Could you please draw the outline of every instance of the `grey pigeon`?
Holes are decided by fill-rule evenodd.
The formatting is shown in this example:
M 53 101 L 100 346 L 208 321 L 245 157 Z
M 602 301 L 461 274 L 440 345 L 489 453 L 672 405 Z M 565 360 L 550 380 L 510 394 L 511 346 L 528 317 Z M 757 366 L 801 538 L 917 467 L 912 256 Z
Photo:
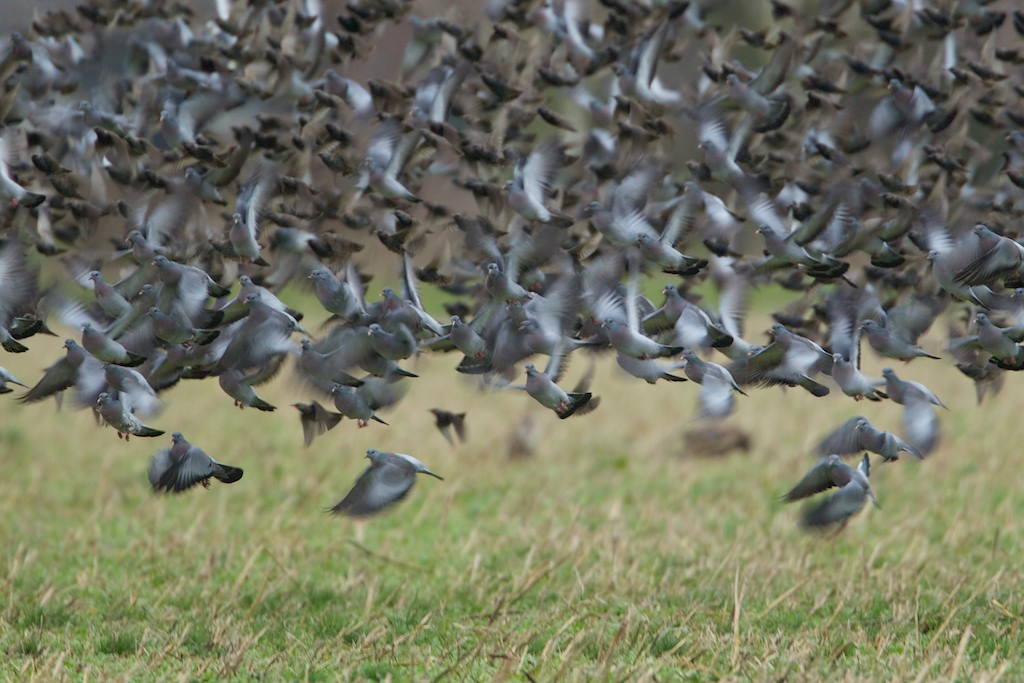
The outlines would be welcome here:
M 182 315 L 167 314 L 156 307 L 150 307 L 148 314 L 152 321 L 153 334 L 162 341 L 168 344 L 196 344 L 202 346 L 210 343 L 220 335 L 220 330 L 197 329 L 191 325 L 189 319 Z
M 558 170 L 563 154 L 556 137 L 552 136 L 542 142 L 516 164 L 513 177 L 506 185 L 509 197 L 509 206 L 525 220 L 556 224 L 560 227 L 569 227 L 572 223 L 571 219 L 557 215 L 547 208 L 545 201 L 547 193 Z
M 659 379 L 671 382 L 684 382 L 688 379 L 671 373 L 676 370 L 685 367 L 686 363 L 680 362 L 662 363 L 653 359 L 638 359 L 620 352 L 616 352 L 616 362 L 622 369 L 631 375 L 645 381 L 650 384 L 655 384 Z
M 520 299 L 528 296 L 529 292 L 511 278 L 511 276 L 496 263 L 487 264 L 485 279 L 485 286 L 489 294 L 495 299 L 501 301 L 510 301 Z
M 173 432 L 172 437 L 172 448 L 161 450 L 154 454 L 148 472 L 149 479 L 154 491 L 179 493 L 200 484 L 209 489 L 209 481 L 212 477 L 226 484 L 234 483 L 243 477 L 243 469 L 218 463 L 204 451 L 189 443 L 180 432 Z
M 345 320 L 351 320 L 365 313 L 362 303 L 358 295 L 348 282 L 341 281 L 327 268 L 322 266 L 314 269 L 308 277 L 314 281 L 314 292 L 318 300 L 327 311 Z
M 686 362 L 685 373 L 689 379 L 701 385 L 699 395 L 701 415 L 706 418 L 721 419 L 732 413 L 735 403 L 734 392 L 746 395 L 726 368 L 715 363 L 703 360 L 692 351 L 688 350 L 682 354 Z
M 227 369 L 219 377 L 219 384 L 223 391 L 234 399 L 235 406 L 241 409 L 245 407 L 254 407 L 261 411 L 268 412 L 275 411 L 276 407 L 259 397 L 253 387 L 259 380 L 259 375 L 264 374 L 261 370 L 247 376 L 243 371 L 235 369 Z
M 383 358 L 394 361 L 401 360 L 411 357 L 417 350 L 416 340 L 412 333 L 406 325 L 399 323 L 395 325 L 395 332 L 389 332 L 376 323 L 372 323 L 369 327 L 368 332 L 372 348 Z
M 10 353 L 24 353 L 28 348 L 16 340 L 24 337 L 15 330 L 15 318 L 27 308 L 33 307 L 38 296 L 38 272 L 29 265 L 23 244 L 17 239 L 7 239 L 0 242 L 0 346 Z M 5 168 L 2 157 L 2 151 L 4 137 L 0 135 L 0 176 Z
M 424 464 L 412 456 L 400 453 L 383 452 L 372 448 L 367 450 L 366 456 L 370 461 L 369 467 L 360 475 L 355 484 L 345 497 L 330 509 L 333 514 L 359 518 L 374 514 L 402 500 L 409 492 L 416 482 L 417 474 L 421 473 L 443 480 L 443 478 L 427 469 Z
M 740 358 L 729 365 L 728 370 L 740 385 L 757 384 L 763 386 L 785 385 L 802 387 L 815 396 L 822 397 L 829 393 L 829 388 L 817 382 L 812 378 L 820 372 L 831 371 L 833 358 L 816 343 L 792 332 L 777 322 L 771 328 L 774 341 L 766 347 L 754 349 L 746 356 Z
M 109 283 L 103 277 L 101 271 L 90 271 L 89 278 L 94 284 L 94 294 L 98 305 L 109 316 L 116 319 L 128 312 L 131 306 L 127 299 L 123 296 Z
M 917 358 L 925 358 L 938 359 L 938 357 L 930 354 L 914 344 L 901 337 L 896 331 L 880 325 L 875 320 L 866 320 L 862 322 L 862 327 L 872 348 L 882 356 L 907 361 Z
M 929 389 L 918 382 L 900 379 L 891 368 L 885 368 L 882 373 L 886 381 L 886 392 L 891 400 L 903 406 L 902 421 L 902 433 L 906 441 L 914 447 L 922 456 L 926 456 L 933 451 L 938 442 L 939 426 L 935 406 L 946 408 L 945 404 Z
M 879 401 L 888 396 L 877 388 L 884 383 L 884 380 L 872 380 L 863 375 L 855 363 L 843 357 L 842 353 L 834 353 L 833 360 L 832 376 L 845 394 L 859 401 L 863 398 L 873 401 Z
M 814 529 L 836 526 L 841 530 L 853 515 L 860 511 L 869 498 L 876 507 L 880 507 L 869 483 L 869 456 L 865 453 L 858 467 L 854 468 L 845 464 L 838 455 L 832 454 L 820 460 L 783 498 L 786 503 L 810 497 L 834 487 L 840 489 L 821 502 L 810 506 L 803 511 L 802 524 L 805 528 Z
M 666 273 L 688 276 L 694 274 L 707 265 L 707 260 L 686 255 L 679 251 L 670 244 L 660 239 L 653 238 L 645 232 L 637 234 L 637 243 L 640 253 L 645 261 L 656 264 Z
M 603 326 L 613 347 L 622 353 L 640 359 L 648 359 L 676 355 L 683 350 L 683 346 L 671 346 L 662 344 L 641 334 L 633 329 L 627 324 L 621 321 L 610 318 L 604 321 Z
M 325 394 L 330 394 L 334 384 L 340 384 L 356 387 L 364 383 L 355 377 L 345 372 L 344 367 L 352 358 L 347 356 L 343 348 L 337 348 L 328 353 L 324 353 L 317 349 L 309 339 L 301 339 L 300 344 L 300 349 L 298 357 L 297 370 L 300 378 Z
M 530 396 L 543 406 L 554 411 L 561 420 L 576 414 L 585 414 L 596 408 L 596 403 L 592 403 L 593 395 L 588 391 L 582 391 L 566 392 L 545 372 L 538 371 L 533 364 L 527 364 L 525 368 L 527 375 L 527 380 L 524 388 Z
M 371 419 L 372 420 L 388 426 L 388 423 L 376 415 L 375 410 L 360 391 L 341 384 L 335 384 L 331 392 L 335 406 L 343 416 L 356 420 L 359 427 L 366 427 Z
M 954 281 L 961 285 L 971 286 L 992 284 L 1001 278 L 1019 275 L 1024 265 L 1024 247 L 1014 240 L 995 233 L 983 224 L 977 224 L 974 229 L 975 236 L 977 235 L 982 252 L 978 257 L 955 274 Z
M 816 448 L 817 453 L 823 456 L 830 454 L 846 455 L 867 450 L 878 454 L 886 461 L 898 460 L 900 452 L 906 452 L 918 458 L 924 457 L 918 450 L 891 432 L 882 431 L 876 428 L 864 417 L 854 416 L 826 437 Z
M 89 322 L 82 326 L 82 345 L 88 352 L 101 361 L 131 367 L 140 365 L 146 361 L 144 357 L 129 351 L 121 344 L 107 336 L 101 331 L 94 328 Z
M 132 435 L 143 437 L 154 437 L 162 435 L 164 431 L 152 428 L 142 423 L 133 413 L 129 394 L 120 394 L 115 397 L 106 392 L 100 392 L 97 401 L 99 414 L 103 421 L 116 430 L 119 438 L 124 438 L 127 442 Z
M 259 233 L 258 227 L 251 225 L 240 212 L 232 215 L 232 222 L 228 230 L 228 238 L 235 254 L 239 257 L 259 266 L 267 266 L 271 265 L 261 256 L 261 249 L 258 241 Z
M 60 359 L 46 370 L 43 377 L 24 395 L 19 400 L 25 403 L 35 402 L 67 389 L 74 385 L 80 368 L 89 355 L 85 349 L 72 339 L 66 339 L 64 345 L 66 352 L 65 358 Z
M 976 345 L 991 354 L 999 366 L 1010 370 L 1024 369 L 1024 348 L 1017 343 L 1024 340 L 1024 326 L 1017 326 L 1001 328 L 992 323 L 986 313 L 978 312 L 975 317 L 978 327 L 977 337 L 968 337 L 958 343 L 962 345 Z

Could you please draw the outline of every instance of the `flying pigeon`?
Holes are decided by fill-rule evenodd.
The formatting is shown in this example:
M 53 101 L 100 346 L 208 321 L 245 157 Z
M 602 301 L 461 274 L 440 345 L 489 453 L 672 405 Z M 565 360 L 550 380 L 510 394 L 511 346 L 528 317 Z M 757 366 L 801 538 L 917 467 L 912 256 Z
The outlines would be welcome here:
M 370 448 L 365 455 L 371 463 L 360 476 L 353 487 L 344 498 L 330 509 L 333 514 L 359 518 L 374 514 L 400 501 L 409 493 L 416 481 L 416 474 L 423 473 L 443 481 L 443 478 L 427 469 L 422 462 L 412 456 L 400 453 L 385 452 Z
M 906 452 L 920 459 L 924 456 L 915 448 L 893 433 L 878 430 L 865 417 L 853 416 L 829 435 L 818 445 L 816 451 L 823 456 L 830 454 L 846 455 L 867 450 L 881 455 L 884 461 L 897 460 L 900 452 Z
M 845 527 L 851 517 L 862 509 L 869 498 L 876 507 L 880 507 L 869 483 L 869 456 L 865 453 L 858 467 L 854 468 L 845 464 L 838 455 L 832 454 L 820 460 L 783 498 L 786 503 L 810 497 L 835 487 L 839 489 L 823 501 L 812 505 L 805 509 L 802 516 L 802 524 L 805 528 L 814 529 L 837 526 L 839 530 Z
M 189 443 L 180 432 L 173 432 L 172 437 L 172 448 L 158 451 L 154 454 L 148 472 L 149 479 L 154 491 L 180 493 L 198 484 L 208 489 L 211 476 L 228 485 L 237 481 L 243 477 L 243 469 L 218 463 L 204 451 Z

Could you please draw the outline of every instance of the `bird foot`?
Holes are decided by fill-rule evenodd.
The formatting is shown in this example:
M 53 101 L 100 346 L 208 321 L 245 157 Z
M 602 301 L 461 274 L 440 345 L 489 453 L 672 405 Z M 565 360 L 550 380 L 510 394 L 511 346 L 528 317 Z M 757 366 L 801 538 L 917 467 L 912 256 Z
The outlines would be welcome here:
M 211 488 L 210 479 L 206 479 L 201 482 L 201 483 L 203 487 L 204 488 L 208 490 Z
M 117 434 L 118 438 L 121 439 L 123 438 L 123 434 L 122 433 L 118 431 Z

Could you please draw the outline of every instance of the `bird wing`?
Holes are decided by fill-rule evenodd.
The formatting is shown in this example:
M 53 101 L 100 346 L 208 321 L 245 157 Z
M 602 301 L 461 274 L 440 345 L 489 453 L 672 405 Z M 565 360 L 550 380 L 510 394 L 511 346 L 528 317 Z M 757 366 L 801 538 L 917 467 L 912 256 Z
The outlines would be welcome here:
M 840 484 L 835 481 L 836 477 L 832 471 L 838 468 L 832 464 L 829 458 L 824 458 L 817 463 L 783 498 L 784 502 L 791 502 L 812 496 Z M 849 473 L 845 473 L 848 478 Z
M 819 443 L 815 451 L 823 457 L 832 454 L 843 455 L 853 453 L 861 450 L 859 433 L 856 429 L 856 424 L 863 418 L 859 415 L 850 418 Z
M 735 338 L 742 338 L 743 330 L 743 320 L 746 314 L 748 306 L 748 283 L 745 277 L 734 274 L 730 274 L 722 285 L 719 297 L 718 310 L 722 328 L 731 336 Z
M 803 513 L 802 523 L 805 528 L 821 528 L 845 522 L 865 506 L 867 498 L 867 490 L 859 483 L 852 480 L 821 503 L 810 505 Z
M 731 384 L 725 377 L 713 372 L 706 372 L 703 379 L 699 392 L 701 415 L 706 418 L 719 419 L 727 417 L 732 411 L 735 401 Z
M 785 351 L 777 343 L 773 343 L 756 352 L 733 362 L 727 368 L 739 385 L 760 384 L 772 385 L 783 381 L 775 372 L 783 361 L 785 357 Z
M 213 460 L 202 450 L 193 446 L 165 471 L 154 488 L 176 492 L 181 492 L 190 488 L 212 476 L 214 471 Z
M 331 512 L 355 517 L 368 516 L 403 499 L 414 485 L 416 476 L 414 472 L 388 463 L 372 465 L 365 470 L 348 493 L 341 501 L 331 508 Z
M 561 156 L 561 152 L 557 137 L 553 136 L 547 138 L 531 151 L 522 165 L 520 175 L 524 191 L 530 198 L 543 205 L 547 197 L 547 192 L 553 182 Z
M 938 440 L 938 420 L 933 405 L 922 395 L 915 393 L 909 393 L 905 399 L 902 417 L 902 430 L 906 441 L 916 449 L 921 456 L 926 456 L 933 450 Z
M 170 454 L 170 449 L 164 449 L 157 451 L 153 456 L 148 471 L 148 477 L 151 484 L 154 489 L 158 489 L 163 476 L 170 468 L 172 464 Z

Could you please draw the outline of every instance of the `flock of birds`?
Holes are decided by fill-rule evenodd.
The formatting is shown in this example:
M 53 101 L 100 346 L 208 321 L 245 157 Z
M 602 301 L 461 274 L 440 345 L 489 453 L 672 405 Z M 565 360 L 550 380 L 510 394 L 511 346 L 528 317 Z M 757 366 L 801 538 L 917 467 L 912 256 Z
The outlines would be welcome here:
M 779 386 L 901 405 L 903 418 L 899 436 L 853 416 L 819 444 L 820 461 L 785 497 L 788 502 L 837 488 L 802 514 L 807 527 L 838 527 L 872 500 L 867 450 L 889 463 L 904 454 L 923 459 L 938 443 L 938 396 L 888 368 L 881 379 L 861 373 L 862 341 L 884 359 L 925 363 L 951 358 L 983 395 L 999 390 L 1004 372 L 1024 369 L 1024 246 L 1017 240 L 1024 197 L 1023 13 L 1001 11 L 983 0 L 826 0 L 810 9 L 778 0 L 749 9 L 754 30 L 693 0 L 487 0 L 478 19 L 416 16 L 412 0 L 350 0 L 329 15 L 319 0 L 218 0 L 215 17 L 200 18 L 181 3 L 88 0 L 71 11 L 52 12 L 0 42 L 0 345 L 16 354 L 57 319 L 75 332 L 65 351 L 19 399 L 27 404 L 67 393 L 122 436 L 155 437 L 162 392 L 183 380 L 214 380 L 238 407 L 275 410 L 256 392 L 292 358 L 309 403 L 296 403 L 307 444 L 346 418 L 369 426 L 417 380 L 407 361 L 425 351 L 459 353 L 458 370 L 492 391 L 517 387 L 560 418 L 587 414 L 600 404 L 590 387 L 593 365 L 570 390 L 564 379 L 569 357 L 611 352 L 624 372 L 647 382 L 697 383 L 701 418 L 726 419 L 749 388 Z M 369 450 L 370 465 L 333 511 L 352 516 L 370 515 L 403 498 L 426 467 L 413 456 Z M 176 491 L 243 476 L 174 432 L 171 447 L 154 455 L 148 475 L 155 490 Z M 743 337 L 749 291 L 768 285 L 794 292 L 764 342 Z M 275 292 L 305 282 L 331 318 L 311 332 Z M 951 329 L 948 348 L 925 350 L 917 342 L 940 316 Z M 465 415 L 435 409 L 438 427 L 449 441 L 463 437 Z M 442 294 L 450 321 L 427 313 L 417 291 L 424 285 Z M 372 297 L 369 272 L 402 284 Z M 642 294 L 650 280 L 667 282 L 657 303 Z M 22 382 L 0 368 L 0 392 Z M 394 78 L 360 78 L 374 64 Z M 855 468 L 841 458 L 865 454 Z

